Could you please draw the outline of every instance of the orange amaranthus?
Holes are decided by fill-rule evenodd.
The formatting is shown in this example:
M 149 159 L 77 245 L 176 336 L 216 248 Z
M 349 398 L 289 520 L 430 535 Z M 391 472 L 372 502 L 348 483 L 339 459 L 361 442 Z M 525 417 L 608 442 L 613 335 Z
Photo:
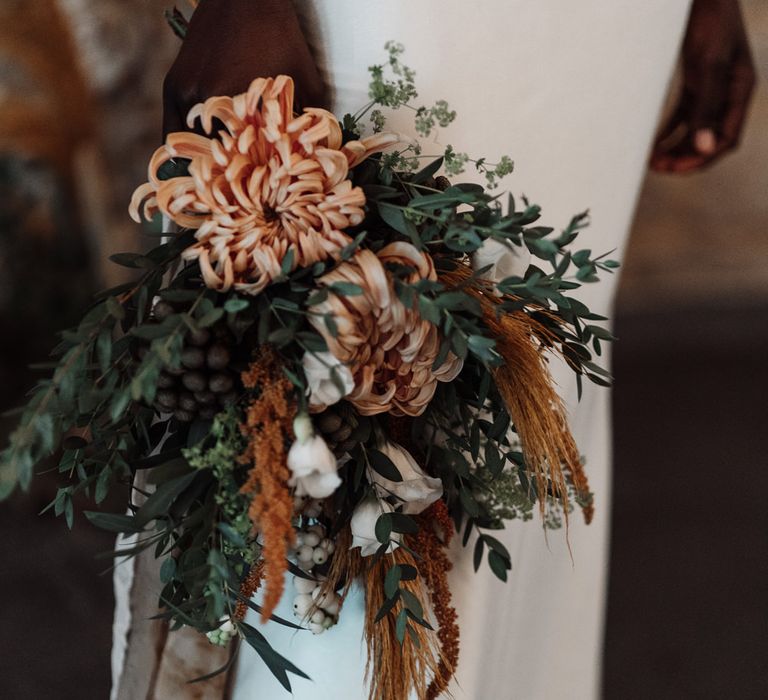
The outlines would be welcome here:
M 252 497 L 249 514 L 255 530 L 259 532 L 262 545 L 263 568 L 258 569 L 259 579 L 264 578 L 265 591 L 261 620 L 268 620 L 283 593 L 285 572 L 287 568 L 287 552 L 295 537 L 292 524 L 293 500 L 288 484 L 290 473 L 287 463 L 285 445 L 287 439 L 292 438 L 292 422 L 297 410 L 292 397 L 292 386 L 282 373 L 277 355 L 269 348 L 259 348 L 258 357 L 242 375 L 243 385 L 256 395 L 248 406 L 241 430 L 249 443 L 240 458 L 244 463 L 252 465 L 241 492 Z

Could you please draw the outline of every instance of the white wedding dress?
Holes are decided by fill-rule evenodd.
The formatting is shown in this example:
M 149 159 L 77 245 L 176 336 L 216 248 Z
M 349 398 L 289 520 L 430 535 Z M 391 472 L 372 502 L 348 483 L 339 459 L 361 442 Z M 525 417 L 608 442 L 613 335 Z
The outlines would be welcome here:
M 355 111 L 367 101 L 367 67 L 385 61 L 384 42 L 393 39 L 406 45 L 405 63 L 415 69 L 422 104 L 445 98 L 459 114 L 453 126 L 439 132 L 436 144 L 424 143 L 424 153 L 438 153 L 449 143 L 475 157 L 511 154 L 517 168 L 502 186 L 543 205 L 543 223 L 563 227 L 572 215 L 589 207 L 593 224 L 580 237 L 580 246 L 621 258 L 654 131 L 684 28 L 690 0 L 296 0 L 311 42 L 335 97 L 334 112 Z M 571 425 L 587 467 L 596 502 L 595 522 L 585 528 L 578 514 L 570 520 L 570 552 L 562 530 L 545 535 L 535 523 L 514 522 L 500 535 L 511 553 L 514 567 L 506 584 L 499 582 L 485 566 L 473 573 L 470 548 L 454 547 L 451 583 L 461 629 L 461 654 L 452 692 L 456 700 L 591 700 L 599 695 L 610 506 L 610 391 L 587 384 L 581 403 L 576 402 L 575 381 L 566 368 L 554 366 L 555 376 L 569 409 Z M 318 637 L 270 623 L 261 629 L 273 645 L 312 678 L 310 682 L 291 675 L 294 700 L 365 700 L 368 692 L 364 681 L 365 655 L 362 639 L 363 599 L 358 590 L 347 599 L 337 626 Z M 128 700 L 143 698 L 150 649 L 157 636 L 144 621 L 131 630 L 128 593 L 136 587 L 149 615 L 155 599 L 148 593 L 158 573 L 151 567 L 141 574 L 130 562 L 117 568 L 112 697 Z M 282 700 L 289 697 L 254 652 L 243 643 L 234 683 L 233 700 Z M 616 276 L 584 288 L 582 297 L 597 313 L 610 314 Z M 412 112 L 403 110 L 390 116 L 388 127 L 412 134 Z M 213 650 L 189 652 L 181 642 L 166 666 L 181 665 L 180 658 L 214 656 Z M 291 619 L 291 582 L 276 614 Z M 129 636 L 139 652 L 129 659 L 125 652 Z M 152 698 L 170 700 L 168 693 L 156 691 Z M 465 180 L 479 178 L 468 171 Z M 247 620 L 258 627 L 256 615 Z
M 438 153 L 446 143 L 475 156 L 512 155 L 516 168 L 503 187 L 542 205 L 544 224 L 564 227 L 572 214 L 590 208 L 592 224 L 580 237 L 580 246 L 621 258 L 659 113 L 678 52 L 688 10 L 688 0 L 481 0 L 299 0 L 305 26 L 335 98 L 334 112 L 354 111 L 367 101 L 367 66 L 385 61 L 384 43 L 391 38 L 406 45 L 404 62 L 416 70 L 421 104 L 444 98 L 459 115 L 452 126 L 439 132 L 435 146 L 424 143 L 424 153 Z M 502 538 L 512 554 L 513 568 L 507 584 L 499 582 L 484 565 L 476 575 L 471 568 L 471 549 L 454 548 L 451 582 L 461 629 L 461 655 L 452 693 L 460 700 L 588 700 L 598 697 L 607 566 L 610 493 L 610 392 L 587 384 L 581 403 L 576 403 L 575 382 L 567 369 L 555 367 L 556 378 L 569 408 L 572 427 L 585 460 L 596 502 L 596 516 L 589 528 L 573 516 L 569 535 L 572 557 L 562 530 L 545 535 L 535 523 L 512 522 Z M 365 655 L 361 644 L 363 597 L 358 591 L 345 604 L 338 626 L 318 637 L 270 623 L 264 631 L 274 646 L 313 678 L 311 683 L 291 675 L 295 700 L 362 700 L 368 696 L 364 680 Z M 289 697 L 250 648 L 242 645 L 233 700 L 281 700 Z M 616 276 L 584 289 L 582 297 L 597 313 L 610 314 Z M 389 127 L 412 134 L 412 113 L 405 110 L 390 116 Z M 290 618 L 292 597 L 289 589 L 277 614 Z

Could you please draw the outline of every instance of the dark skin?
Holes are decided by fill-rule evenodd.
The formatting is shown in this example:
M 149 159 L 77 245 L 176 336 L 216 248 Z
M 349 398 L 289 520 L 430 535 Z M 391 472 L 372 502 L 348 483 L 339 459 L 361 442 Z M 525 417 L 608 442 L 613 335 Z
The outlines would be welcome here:
M 303 35 L 291 2 L 287 0 L 202 0 L 191 21 L 188 34 L 164 83 L 164 134 L 187 129 L 184 117 L 193 105 L 213 95 L 233 95 L 245 91 L 254 77 L 287 74 L 295 79 L 297 106 L 328 106 L 327 92 Z M 755 72 L 738 0 L 694 0 L 682 50 L 684 85 L 679 101 L 671 117 L 661 130 L 654 146 L 650 164 L 653 170 L 668 173 L 689 173 L 707 167 L 738 146 L 755 82 Z
M 650 165 L 653 170 L 664 173 L 688 173 L 698 171 L 714 163 L 739 145 L 755 83 L 755 70 L 738 0 L 694 0 L 682 50 L 683 88 L 677 105 L 671 116 L 660 131 L 653 149 Z

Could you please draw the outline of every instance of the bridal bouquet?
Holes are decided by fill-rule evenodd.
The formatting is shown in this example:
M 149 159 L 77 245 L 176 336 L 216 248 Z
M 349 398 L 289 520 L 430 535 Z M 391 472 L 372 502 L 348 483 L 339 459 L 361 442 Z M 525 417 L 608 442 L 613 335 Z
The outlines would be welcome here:
M 137 280 L 102 293 L 76 328 L 63 332 L 52 375 L 38 383 L 2 458 L 0 493 L 28 485 L 35 465 L 54 454 L 63 482 L 52 507 L 72 525 L 74 495 L 84 490 L 98 505 L 113 490 L 126 498 L 122 513 L 85 512 L 92 524 L 135 537 L 134 547 L 116 552 L 123 557 L 149 547 L 162 562 L 160 612 L 175 625 L 192 626 L 220 645 L 237 636 L 253 646 L 288 691 L 290 674 L 305 674 L 271 647 L 261 631 L 244 620 L 249 607 L 267 619 L 319 634 L 334 627 L 353 584 L 365 590 L 372 698 L 437 697 L 447 686 L 458 659 L 459 629 L 446 576 L 451 565 L 445 550 L 453 535 L 473 544 L 475 569 L 486 563 L 504 581 L 511 567 L 510 555 L 493 533 L 514 518 L 528 521 L 536 507 L 550 526 L 566 520 L 575 503 L 591 518 L 591 497 L 581 460 L 548 372 L 548 356 L 558 354 L 578 376 L 606 385 L 605 372 L 591 358 L 611 336 L 570 292 L 617 264 L 572 246 L 587 216 L 576 216 L 562 232 L 538 225 L 539 207 L 492 193 L 512 166 L 508 157 L 493 165 L 447 148 L 439 157 L 424 157 L 418 144 L 386 131 L 382 108 L 413 107 L 416 133 L 426 135 L 456 117 L 445 102 L 417 108 L 412 71 L 400 62 L 401 47 L 389 44 L 389 63 L 371 68 L 371 104 L 340 121 L 322 108 L 295 113 L 290 77 L 256 78 L 244 95 L 214 97 L 192 109 L 187 120 L 205 133 L 171 133 L 149 163 L 149 181 L 137 189 L 130 207 L 132 217 L 174 222 L 150 252 L 113 256 L 114 261 L 137 271 Z M 292 597 L 295 620 L 278 619 L 273 612 L 284 594 Z M 488 188 L 455 179 L 472 165 L 487 178 Z

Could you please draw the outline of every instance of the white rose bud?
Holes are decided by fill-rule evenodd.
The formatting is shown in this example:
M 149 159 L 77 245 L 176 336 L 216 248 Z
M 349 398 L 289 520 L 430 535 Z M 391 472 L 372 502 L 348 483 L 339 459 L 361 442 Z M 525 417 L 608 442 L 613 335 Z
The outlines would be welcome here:
M 394 464 L 402 477 L 402 482 L 393 482 L 371 469 L 370 477 L 376 485 L 382 488 L 384 492 L 379 496 L 394 495 L 403 505 L 402 512 L 409 514 L 419 514 L 443 495 L 443 487 L 440 479 L 428 476 L 420 467 L 415 460 L 406 449 L 396 443 L 388 442 L 379 448 Z
M 393 507 L 385 501 L 373 498 L 367 498 L 357 505 L 351 519 L 352 544 L 350 548 L 360 547 L 361 556 L 369 556 L 374 554 L 381 544 L 377 539 L 375 533 L 375 524 L 381 514 L 394 511 Z M 386 551 L 390 553 L 399 546 L 401 535 L 397 533 L 392 533 L 390 544 Z
M 508 277 L 514 276 L 522 278 L 526 274 L 532 256 L 525 245 L 505 244 L 493 239 L 486 239 L 478 250 L 472 254 L 472 265 L 474 270 L 478 270 L 490 265 L 491 267 L 483 274 L 484 278 L 495 284 Z
M 311 433 L 311 422 L 306 414 L 301 414 L 294 422 L 294 431 L 297 437 L 290 449 L 287 458 L 287 462 L 292 474 L 288 485 L 295 487 L 297 495 L 307 495 L 317 499 L 329 497 L 342 482 L 337 473 L 337 460 L 325 442 L 323 438 Z
M 335 404 L 354 389 L 354 379 L 348 367 L 341 363 L 329 352 L 307 352 L 303 356 L 302 363 L 308 387 L 310 405 L 314 407 L 323 407 Z

